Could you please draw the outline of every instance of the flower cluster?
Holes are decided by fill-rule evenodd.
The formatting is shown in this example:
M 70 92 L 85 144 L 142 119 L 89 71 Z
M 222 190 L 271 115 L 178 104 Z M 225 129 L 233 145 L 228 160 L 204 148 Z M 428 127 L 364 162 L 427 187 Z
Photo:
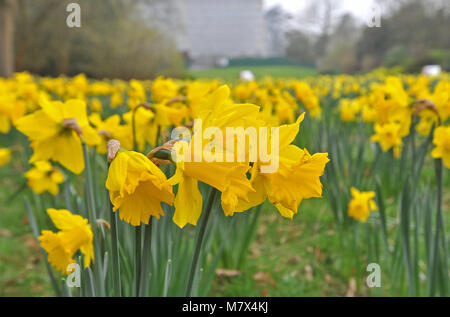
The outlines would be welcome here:
M 359 76 L 338 75 L 304 79 L 273 79 L 225 84 L 215 80 L 178 80 L 160 77 L 154 80 L 114 80 L 92 81 L 82 74 L 71 78 L 36 78 L 27 73 L 18 73 L 9 79 L 0 79 L 0 134 L 10 133 L 16 129 L 28 138 L 32 151 L 29 168 L 24 174 L 31 189 L 36 194 L 49 193 L 55 196 L 60 194 L 59 185 L 85 172 L 87 183 L 92 176 L 88 174 L 89 152 L 97 154 L 92 163 L 108 155 L 109 161 L 105 184 L 113 209 L 122 221 L 138 228 L 143 224 L 149 224 L 152 216 L 158 219 L 164 215 L 164 204 L 174 206 L 173 222 L 181 228 L 198 223 L 202 212 L 209 212 L 205 206 L 207 193 L 221 203 L 217 206 L 227 216 L 247 211 L 268 201 L 286 218 L 292 219 L 303 200 L 322 196 L 321 178 L 330 159 L 325 151 L 314 153 L 308 149 L 318 150 L 315 144 L 300 148 L 301 124 L 334 120 L 341 126 L 349 126 L 356 122 L 370 136 L 366 139 L 377 143 L 383 152 L 391 152 L 396 159 L 402 155 L 406 138 L 416 132 L 421 139 L 429 136 L 434 146 L 429 157 L 442 161 L 445 167 L 450 168 L 450 78 L 445 74 L 434 78 L 407 75 L 383 76 L 375 73 Z M 84 262 L 87 267 L 94 259 L 93 247 L 95 228 L 89 227 L 97 220 L 91 213 L 88 220 L 67 210 L 48 209 L 47 213 L 60 232 L 44 230 L 39 238 L 51 264 L 64 273 L 79 250 L 84 256 Z M 365 222 L 376 208 L 374 191 L 362 192 L 352 187 L 347 212 L 349 217 Z M 11 148 L 0 148 L 0 167 L 11 161 Z M 110 151 L 111 140 L 117 140 L 115 152 Z M 87 201 L 92 209 L 99 201 Z M 208 190 L 202 190 L 204 184 Z

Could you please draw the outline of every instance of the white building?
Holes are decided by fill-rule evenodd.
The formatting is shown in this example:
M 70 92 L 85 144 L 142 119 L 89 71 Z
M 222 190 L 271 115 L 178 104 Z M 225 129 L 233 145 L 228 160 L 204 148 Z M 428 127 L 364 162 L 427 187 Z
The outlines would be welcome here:
M 266 57 L 268 52 L 263 7 L 263 0 L 149 0 L 148 4 L 143 11 L 146 19 L 160 28 L 167 34 L 173 35 L 178 48 L 185 54 L 192 63 L 192 67 L 205 67 L 213 65 L 221 58 L 256 57 Z

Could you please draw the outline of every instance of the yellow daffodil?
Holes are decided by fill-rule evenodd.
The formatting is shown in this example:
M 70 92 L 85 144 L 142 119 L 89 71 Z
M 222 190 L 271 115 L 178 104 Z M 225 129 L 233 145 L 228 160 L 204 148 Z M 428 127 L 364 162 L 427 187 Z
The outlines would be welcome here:
M 178 184 L 178 193 L 175 202 L 175 213 L 174 220 L 176 224 L 182 227 L 189 223 L 195 225 L 201 213 L 202 207 L 202 197 L 198 189 L 198 180 L 208 184 L 221 192 L 221 205 L 225 214 L 231 216 L 235 211 L 239 199 L 247 200 L 247 194 L 254 191 L 246 175 L 250 167 L 247 162 L 225 162 L 226 142 L 222 141 L 222 145 L 215 149 L 215 154 L 222 159 L 212 161 L 204 156 L 199 160 L 195 160 L 196 141 L 203 137 L 203 132 L 209 127 L 214 127 L 222 132 L 228 127 L 245 127 L 259 124 L 257 117 L 259 107 L 248 104 L 237 105 L 229 101 L 230 91 L 227 86 L 222 86 L 206 97 L 198 109 L 198 114 L 201 125 L 194 125 L 194 134 L 189 142 L 185 141 L 180 141 L 175 144 L 176 150 L 180 156 L 177 165 L 176 174 L 168 181 L 173 185 Z M 207 144 L 201 141 L 200 150 L 203 154 Z M 189 196 L 193 203 L 190 207 L 185 201 Z
M 105 154 L 107 149 L 107 142 L 112 138 L 121 140 L 120 136 L 121 128 L 120 123 L 121 119 L 119 115 L 113 115 L 109 117 L 103 121 L 99 113 L 94 113 L 89 116 L 89 120 L 97 130 L 98 135 L 100 136 L 99 140 L 99 144 L 97 146 L 97 151 L 101 154 Z
M 9 148 L 0 148 L 0 166 L 1 166 L 5 165 L 9 163 L 11 159 L 11 152 Z
M 375 109 L 371 106 L 367 104 L 365 104 L 362 109 L 362 118 L 364 122 L 374 122 L 376 119 L 377 113 Z
M 110 166 L 106 183 L 106 187 L 110 193 L 110 199 L 114 207 L 114 211 L 119 210 L 119 214 L 120 218 L 134 226 L 138 226 L 142 223 L 148 224 L 151 215 L 159 219 L 164 213 L 161 207 L 161 201 L 171 205 L 173 202 L 174 196 L 172 192 L 172 187 L 167 181 L 165 174 L 152 162 L 145 156 L 136 152 L 119 151 Z
M 45 161 L 39 161 L 34 163 L 35 166 L 25 173 L 25 176 L 28 180 L 27 184 L 36 194 L 40 194 L 47 191 L 53 195 L 57 195 L 59 191 L 59 184 L 64 182 L 64 176 L 59 169 L 54 168 L 49 162 Z
M 92 112 L 96 112 L 98 113 L 102 111 L 103 106 L 101 101 L 97 98 L 93 98 L 90 103 L 89 106 L 90 111 Z
M 359 110 L 358 106 L 354 100 L 346 99 L 341 99 L 339 103 L 339 108 L 341 119 L 342 121 L 346 122 L 355 121 L 356 119 L 356 115 L 358 114 Z
M 26 109 L 26 105 L 24 101 L 18 99 L 16 94 L 10 93 L 2 93 L 0 90 L 0 132 L 5 134 L 9 132 L 11 128 L 11 124 L 13 124 L 20 118 L 25 114 Z
M 381 146 L 383 152 L 385 152 L 392 148 L 394 152 L 394 155 L 397 159 L 400 155 L 401 151 L 402 144 L 403 146 L 402 139 L 400 133 L 401 125 L 394 123 L 390 123 L 382 125 L 375 124 L 375 134 L 370 138 L 374 142 L 378 142 Z
M 235 211 L 239 198 L 246 199 L 248 193 L 255 192 L 246 176 L 247 171 L 251 168 L 248 164 L 235 162 L 207 162 L 203 161 L 199 162 L 184 162 L 182 159 L 177 165 L 176 173 L 173 177 L 169 179 L 169 183 L 173 185 L 178 184 L 178 192 L 175 199 L 175 214 L 173 220 L 178 226 L 183 227 L 188 223 L 195 226 L 202 210 L 202 196 L 198 188 L 198 180 L 215 188 L 221 192 L 221 204 L 225 215 L 231 216 Z M 185 141 L 181 141 L 176 144 L 177 147 L 191 146 Z M 183 153 L 179 149 L 177 153 Z
M 421 135 L 426 136 L 430 133 L 430 131 L 433 126 L 438 124 L 439 119 L 436 113 L 433 111 L 429 109 L 425 109 L 419 112 L 420 119 L 419 123 L 418 123 L 415 128 L 417 132 Z
M 135 126 L 135 134 L 137 146 L 140 151 L 144 151 L 147 142 L 148 143 L 154 146 L 156 144 L 156 140 L 158 132 L 158 125 L 154 122 L 155 116 L 154 110 L 147 109 L 143 107 L 139 107 L 132 111 L 125 113 L 123 117 L 128 126 L 130 130 L 130 136 L 132 132 L 133 116 L 134 114 Z M 162 120 L 160 117 L 158 120 Z M 167 117 L 164 118 L 167 120 Z
M 293 104 L 288 102 L 285 98 L 281 96 L 277 96 L 276 101 L 275 110 L 279 120 L 279 122 L 283 123 L 286 122 L 293 122 L 295 117 L 295 112 L 296 108 L 293 107 Z
M 440 80 L 436 85 L 432 95 L 430 98 L 436 106 L 442 122 L 445 122 L 450 116 L 450 80 Z
M 432 151 L 431 154 L 433 158 L 441 158 L 445 166 L 450 169 L 450 127 L 440 126 L 434 132 L 433 143 L 435 146 Z
M 152 84 L 151 89 L 152 94 L 152 98 L 155 102 L 159 103 L 175 97 L 177 96 L 179 87 L 178 86 L 172 79 L 166 79 L 162 77 L 158 77 Z
M 370 215 L 370 212 L 377 209 L 374 199 L 376 193 L 372 191 L 366 192 L 361 192 L 352 186 L 351 191 L 352 198 L 348 206 L 348 215 L 353 218 L 361 221 L 366 222 Z
M 85 101 L 85 96 L 89 88 L 89 83 L 87 78 L 85 74 L 79 74 L 66 84 L 65 98 L 66 100 L 75 99 L 79 99 Z
M 320 118 L 322 111 L 320 104 L 319 99 L 316 94 L 315 95 L 310 86 L 305 82 L 296 81 L 294 85 L 294 91 L 297 99 L 301 101 L 309 113 L 312 118 Z
M 58 210 L 50 208 L 46 211 L 56 228 L 60 230 L 56 233 L 49 230 L 43 230 L 39 238 L 42 248 L 48 253 L 48 262 L 64 274 L 68 274 L 67 269 L 68 265 L 76 261 L 72 258 L 79 249 L 84 255 L 84 266 L 87 268 L 94 259 L 93 242 L 93 234 L 91 226 L 88 224 L 88 220 L 78 215 L 74 215 L 70 211 L 63 209 Z
M 297 212 L 299 206 L 302 200 L 322 196 L 322 185 L 319 177 L 323 175 L 325 165 L 329 162 L 328 153 L 317 153 L 312 155 L 305 149 L 301 149 L 296 146 L 291 144 L 298 133 L 300 124 L 304 118 L 303 113 L 294 124 L 286 125 L 281 126 L 279 132 L 279 167 L 277 171 L 269 173 L 263 173 L 262 168 L 266 163 L 258 162 L 253 165 L 251 173 L 251 182 L 256 191 L 248 194 L 248 201 L 240 200 L 236 211 L 245 211 L 252 207 L 260 204 L 267 199 L 276 206 L 281 215 L 287 218 L 292 218 Z
M 128 90 L 128 106 L 131 110 L 135 108 L 140 104 L 146 101 L 147 100 L 145 87 L 144 86 L 140 81 L 136 80 L 131 80 L 130 82 L 130 86 Z
M 110 106 L 113 110 L 124 103 L 124 99 L 122 94 L 120 91 L 116 91 L 111 95 L 110 100 Z
M 203 99 L 203 97 L 207 95 L 211 89 L 211 84 L 207 82 L 203 82 L 195 81 L 193 82 L 188 84 L 187 87 L 186 97 L 189 108 L 191 118 L 195 118 L 197 117 L 196 112 L 196 110 Z
M 30 160 L 30 164 L 39 161 L 52 160 L 58 162 L 69 170 L 76 174 L 80 174 L 84 168 L 84 163 L 81 140 L 74 129 L 63 126 L 68 119 L 75 119 L 80 128 L 85 140 L 88 145 L 96 145 L 101 140 L 95 131 L 89 124 L 87 115 L 85 102 L 75 99 L 70 100 L 64 103 L 57 101 L 50 101 L 45 98 L 41 98 L 40 103 L 41 109 L 31 114 L 21 118 L 17 122 L 17 129 L 29 137 L 34 153 Z

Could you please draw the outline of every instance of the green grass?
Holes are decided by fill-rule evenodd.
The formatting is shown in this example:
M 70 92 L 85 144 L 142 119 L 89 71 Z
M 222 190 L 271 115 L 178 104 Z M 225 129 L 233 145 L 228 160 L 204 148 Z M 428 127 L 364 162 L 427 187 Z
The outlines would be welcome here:
M 190 71 L 190 74 L 197 79 L 203 78 L 214 79 L 221 79 L 228 82 L 232 82 L 238 80 L 240 72 L 243 70 L 250 70 L 255 74 L 256 79 L 260 79 L 266 76 L 281 78 L 303 78 L 317 75 L 317 71 L 313 68 L 297 66 L 278 65 L 280 66 L 237 66 L 221 68 L 214 68 L 203 70 Z
M 263 214 L 260 220 L 256 239 L 251 246 L 246 264 L 237 277 L 218 277 L 215 282 L 211 296 L 294 296 L 344 296 L 348 295 L 362 296 L 370 294 L 365 284 L 366 270 L 366 261 L 360 261 L 362 255 L 367 253 L 365 249 L 357 249 L 358 257 L 353 256 L 355 251 L 352 246 L 337 230 L 333 216 L 325 200 L 321 199 L 315 199 L 302 202 L 300 209 L 301 213 L 295 216 L 293 220 L 282 218 L 273 206 L 262 209 Z M 356 288 L 351 287 L 353 282 Z
M 17 196 L 12 202 L 8 202 L 9 198 L 22 186 L 24 179 L 18 176 L 25 170 L 25 165 L 21 159 L 19 153 L 14 153 L 12 162 L 0 169 L 0 280 L 0 296 L 53 296 L 43 257 L 38 244 L 31 231 L 23 202 L 25 192 L 30 194 L 29 189 L 27 189 Z

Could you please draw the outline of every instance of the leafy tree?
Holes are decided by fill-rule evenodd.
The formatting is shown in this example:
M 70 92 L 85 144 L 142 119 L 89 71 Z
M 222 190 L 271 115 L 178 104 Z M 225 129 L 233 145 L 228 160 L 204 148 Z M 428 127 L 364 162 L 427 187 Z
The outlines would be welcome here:
M 61 74 L 72 75 L 82 72 L 89 76 L 102 78 L 106 77 L 135 78 L 147 78 L 162 74 L 177 76 L 183 72 L 183 62 L 172 41 L 157 30 L 149 26 L 140 17 L 136 1 L 126 0 L 93 1 L 85 0 L 77 0 L 81 8 L 81 28 L 69 28 L 66 24 L 67 13 L 66 8 L 71 1 L 65 0 L 20 0 L 16 21 L 17 27 L 16 48 L 16 66 L 18 70 L 28 70 L 37 74 L 57 76 Z

